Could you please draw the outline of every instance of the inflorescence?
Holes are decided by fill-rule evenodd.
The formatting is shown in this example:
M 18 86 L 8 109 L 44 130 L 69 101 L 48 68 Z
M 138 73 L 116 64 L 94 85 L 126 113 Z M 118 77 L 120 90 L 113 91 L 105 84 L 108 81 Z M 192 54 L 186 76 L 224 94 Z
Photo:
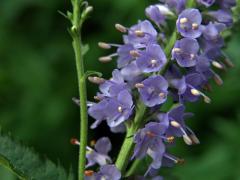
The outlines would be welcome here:
M 98 77 L 89 77 L 89 81 L 99 85 L 100 90 L 94 98 L 97 102 L 88 102 L 88 114 L 96 120 L 91 126 L 92 129 L 97 128 L 99 124 L 105 121 L 113 133 L 124 132 L 134 124 L 133 119 L 138 113 L 137 109 L 140 102 L 146 107 L 145 114 L 138 127 L 133 134 L 134 152 L 129 160 L 140 159 L 150 156 L 152 160 L 142 179 L 153 176 L 157 179 L 162 178 L 155 172 L 163 166 L 170 166 L 184 162 L 184 160 L 168 153 L 168 148 L 174 143 L 176 138 L 182 138 L 187 145 L 192 145 L 200 143 L 196 135 L 185 123 L 185 119 L 193 115 L 185 112 L 185 103 L 202 100 L 206 103 L 210 103 L 211 99 L 205 94 L 212 89 L 209 82 L 212 78 L 218 85 L 222 85 L 223 81 L 217 73 L 218 72 L 234 65 L 231 62 L 222 51 L 224 44 L 224 39 L 222 36 L 222 32 L 231 27 L 233 23 L 231 8 L 236 4 L 235 0 L 199 0 L 190 2 L 183 0 L 163 0 L 157 4 L 146 7 L 145 13 L 149 20 L 139 21 L 137 24 L 130 27 L 126 27 L 120 24 L 115 25 L 116 29 L 123 34 L 123 44 L 99 42 L 99 46 L 104 49 L 109 49 L 116 48 L 116 52 L 110 55 L 98 58 L 101 62 L 105 63 L 116 59 L 117 65 L 117 69 L 113 69 L 112 78 L 108 80 Z M 97 141 L 94 147 L 87 147 L 87 157 L 88 163 L 86 167 L 85 176 L 86 179 L 102 179 L 117 180 L 121 178 L 121 174 L 107 153 L 112 149 L 110 141 L 106 136 Z M 99 172 L 94 172 L 88 168 L 96 164 L 100 166 Z M 162 107 L 169 102 L 173 104 L 167 112 L 162 110 Z M 79 144 L 78 140 L 73 140 L 73 144 Z M 75 103 L 79 103 L 75 98 Z

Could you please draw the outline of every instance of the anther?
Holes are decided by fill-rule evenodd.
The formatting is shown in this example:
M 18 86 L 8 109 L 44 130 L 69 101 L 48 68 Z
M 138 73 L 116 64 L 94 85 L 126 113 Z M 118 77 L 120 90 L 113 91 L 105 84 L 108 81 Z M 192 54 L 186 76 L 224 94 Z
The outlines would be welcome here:
M 231 68 L 235 67 L 234 66 L 233 62 L 229 59 L 227 58 L 226 58 L 223 60 L 225 64 Z
M 145 85 L 141 83 L 138 83 L 134 85 L 136 86 L 134 87 L 139 88 L 143 88 L 144 86 Z
M 91 140 L 90 142 L 90 146 L 93 147 L 95 146 L 96 142 L 95 140 Z
M 180 23 L 183 24 L 188 22 L 188 19 L 185 17 L 180 19 Z
M 70 143 L 73 145 L 80 145 L 80 141 L 79 143 L 78 139 L 74 138 L 71 138 Z
M 180 128 L 182 126 L 176 121 L 171 121 L 170 123 L 173 127 Z
M 94 175 L 94 171 L 90 170 L 86 170 L 84 173 L 85 176 L 93 176 Z
M 176 53 L 180 53 L 181 51 L 181 49 L 179 48 L 173 48 L 173 52 Z
M 213 78 L 216 84 L 220 86 L 223 84 L 223 80 L 221 78 L 218 74 L 214 74 Z
M 196 135 L 194 134 L 192 134 L 188 137 L 190 137 L 194 145 L 195 144 L 200 144 L 200 142 Z
M 107 43 L 103 42 L 99 42 L 98 45 L 100 48 L 106 49 L 110 49 L 111 47 L 111 45 Z
M 145 134 L 149 137 L 155 137 L 155 134 L 149 131 Z
M 188 135 L 184 134 L 186 135 L 183 135 L 183 139 L 186 144 L 188 145 L 192 145 L 193 143 L 191 139 Z
M 156 65 L 157 64 L 157 60 L 153 59 L 150 61 L 152 65 Z
M 159 92 L 159 97 L 161 98 L 165 98 L 165 93 L 161 92 L 160 94 Z
M 127 32 L 127 28 L 120 24 L 115 24 L 115 28 L 119 31 L 123 33 L 126 33 Z
M 167 141 L 170 143 L 172 143 L 174 140 L 175 139 L 174 136 L 169 136 L 168 138 L 167 136 Z
M 201 94 L 201 92 L 199 90 L 195 89 L 191 89 L 191 93 L 195 96 L 200 96 Z
M 212 65 L 217 68 L 219 69 L 223 69 L 224 68 L 223 65 L 216 61 L 212 61 Z
M 102 98 L 98 96 L 94 96 L 93 98 L 98 101 L 101 101 L 102 99 Z
M 112 57 L 108 56 L 102 56 L 104 57 L 100 57 L 99 60 L 100 62 L 105 63 L 112 61 Z
M 193 23 L 192 26 L 193 31 L 194 30 L 198 29 L 199 25 L 197 23 Z
M 137 30 L 134 32 L 136 36 L 140 37 L 144 37 L 145 33 L 144 32 L 140 30 Z
M 131 50 L 129 53 L 131 56 L 136 58 L 140 56 L 139 52 L 136 50 Z
M 195 58 L 195 54 L 190 54 L 191 61 L 192 60 Z
M 185 162 L 185 160 L 184 159 L 180 159 L 178 158 L 176 162 L 178 164 L 184 164 Z
M 89 76 L 88 79 L 91 83 L 98 84 L 103 84 L 105 81 L 105 79 L 99 77 L 95 77 Z
M 123 109 L 120 105 L 118 108 L 118 112 L 121 113 L 123 112 Z

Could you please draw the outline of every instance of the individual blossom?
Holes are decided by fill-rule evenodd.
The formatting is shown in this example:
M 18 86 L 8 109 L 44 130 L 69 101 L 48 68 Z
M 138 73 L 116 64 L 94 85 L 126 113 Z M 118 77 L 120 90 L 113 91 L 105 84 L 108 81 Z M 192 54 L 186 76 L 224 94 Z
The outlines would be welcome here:
M 170 8 L 175 10 L 178 14 L 180 13 L 185 9 L 186 5 L 186 0 L 165 0 L 165 2 L 168 6 Z
M 144 157 L 148 154 L 153 160 L 150 166 L 151 167 L 155 169 L 157 169 L 161 167 L 161 163 L 162 157 L 165 151 L 165 146 L 162 140 L 167 138 L 164 135 L 165 131 L 167 127 L 165 123 L 150 122 L 142 129 L 138 131 L 134 137 L 134 142 L 136 143 L 133 157 L 140 158 L 140 159 Z
M 224 29 L 225 31 L 226 26 L 224 24 L 220 23 L 214 23 L 210 22 L 208 25 L 204 26 L 203 27 L 203 36 L 206 40 L 211 41 L 217 41 L 218 38 L 220 38 L 220 34 Z
M 160 46 L 156 44 L 152 44 L 148 45 L 145 52 L 142 52 L 141 56 L 136 60 L 137 65 L 140 70 L 145 73 L 156 72 L 160 70 L 166 64 L 167 60 L 165 54 Z
M 168 90 L 167 92 L 168 87 L 168 82 L 161 76 L 159 75 L 155 76 L 155 75 L 146 79 L 140 83 L 136 84 L 136 86 L 138 89 L 142 100 L 146 106 L 151 107 L 156 106 L 154 105 L 159 105 L 163 103 L 167 100 L 167 99 Z
M 131 54 L 131 51 L 134 51 L 135 49 L 132 44 L 127 44 L 120 46 L 117 50 L 118 58 L 117 62 L 118 66 L 118 68 L 121 68 L 129 64 L 134 58 Z
M 199 142 L 199 141 L 193 132 L 190 128 L 186 126 L 185 122 L 185 118 L 192 116 L 192 114 L 190 113 L 185 113 L 185 106 L 182 104 L 178 104 L 180 105 L 177 105 L 171 109 L 167 113 L 163 114 L 159 114 L 158 117 L 159 121 L 162 122 L 166 123 L 167 125 L 166 135 L 170 137 L 171 136 L 183 137 L 183 138 L 187 145 L 198 144 Z
M 145 12 L 148 18 L 150 18 L 155 24 L 159 26 L 163 23 L 164 23 L 165 19 L 164 13 L 163 15 L 160 10 L 159 5 L 150 5 L 150 6 L 146 8 Z
M 95 173 L 96 172 L 90 171 L 85 171 L 85 180 L 120 180 L 121 178 L 121 174 L 117 168 L 113 165 L 103 165 L 105 166 L 101 166 L 99 171 Z
M 229 27 L 233 24 L 233 19 L 231 13 L 225 10 L 219 10 L 215 11 L 211 11 L 207 13 L 214 18 L 217 22 L 225 24 L 228 28 Z
M 138 24 L 133 26 L 129 28 L 128 33 L 128 35 L 124 35 L 123 37 L 124 39 L 124 43 L 126 44 L 130 44 L 134 45 L 135 48 L 141 48 L 146 47 L 146 45 L 150 43 L 154 43 L 157 41 L 157 37 L 158 33 L 157 32 L 153 26 L 148 20 L 145 20 L 138 23 Z
M 215 2 L 215 0 L 197 0 L 198 2 L 199 3 L 207 7 L 208 7 L 212 6 Z
M 219 1 L 220 5 L 223 9 L 227 9 L 227 10 L 232 8 L 232 7 L 236 6 L 236 0 L 219 0 L 218 3 Z
M 99 139 L 94 146 L 94 149 L 87 147 L 87 152 L 86 157 L 88 162 L 86 166 L 86 168 L 93 166 L 96 164 L 100 165 L 101 166 L 108 164 L 112 162 L 111 158 L 108 155 L 108 154 L 112 147 L 110 140 L 106 137 L 103 137 Z
M 185 9 L 179 16 L 176 25 L 177 25 L 177 29 L 180 34 L 184 37 L 191 38 L 197 38 L 201 36 L 202 32 L 201 30 L 202 16 L 198 9 Z
M 196 65 L 197 61 L 198 53 L 199 49 L 199 45 L 197 41 L 197 40 L 190 38 L 184 38 L 180 40 L 179 40 L 176 42 L 174 47 L 172 51 L 172 59 L 176 59 L 177 63 L 182 67 L 191 67 Z

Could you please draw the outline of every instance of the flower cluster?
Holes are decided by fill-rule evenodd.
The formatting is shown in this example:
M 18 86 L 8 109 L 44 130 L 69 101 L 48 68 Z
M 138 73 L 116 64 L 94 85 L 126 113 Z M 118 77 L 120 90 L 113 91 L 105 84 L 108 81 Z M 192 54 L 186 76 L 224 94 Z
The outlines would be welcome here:
M 231 12 L 231 8 L 237 3 L 233 0 L 202 0 L 190 1 L 192 4 L 184 0 L 165 0 L 146 8 L 146 16 L 150 19 L 141 21 L 129 28 L 119 24 L 115 26 L 117 30 L 123 33 L 123 44 L 119 44 L 100 42 L 99 46 L 105 49 L 116 48 L 116 53 L 102 57 L 99 60 L 104 63 L 111 61 L 116 57 L 117 67 L 112 74 L 112 78 L 108 80 L 97 77 L 89 77 L 90 81 L 99 85 L 100 92 L 93 98 L 98 102 L 89 102 L 88 114 L 96 120 L 90 127 L 94 129 L 101 123 L 105 121 L 110 128 L 112 132 L 125 132 L 126 128 L 133 126 L 138 127 L 133 135 L 133 141 L 135 145 L 132 159 L 137 158 L 141 159 L 150 156 L 152 161 L 144 177 L 151 175 L 162 166 L 171 166 L 177 163 L 182 163 L 183 159 L 178 158 L 168 153 L 167 150 L 170 144 L 174 143 L 176 137 L 182 138 L 187 145 L 199 144 L 199 140 L 194 133 L 185 123 L 185 119 L 193 115 L 190 113 L 185 113 L 185 102 L 194 102 L 202 98 L 207 104 L 211 102 L 210 98 L 204 93 L 210 89 L 209 79 L 213 79 L 220 86 L 223 82 L 217 72 L 220 70 L 224 70 L 229 66 L 233 66 L 232 62 L 221 52 L 224 45 L 224 40 L 221 33 L 232 26 L 233 22 Z M 87 156 L 88 162 L 87 168 L 96 164 L 100 165 L 100 171 L 96 173 L 89 170 L 86 171 L 86 179 L 97 179 L 102 176 L 105 179 L 120 179 L 120 173 L 114 165 L 111 165 L 112 161 L 108 155 L 111 145 L 107 138 L 103 138 L 98 141 L 94 149 L 89 148 Z M 139 103 L 144 105 L 145 109 L 141 121 L 132 121 L 139 115 Z M 161 107 L 167 102 L 173 102 L 173 106 L 167 112 L 163 112 Z M 174 20 L 176 24 L 175 28 L 170 25 Z M 162 179 L 157 174 L 155 179 Z M 173 31 L 169 34 L 169 28 Z

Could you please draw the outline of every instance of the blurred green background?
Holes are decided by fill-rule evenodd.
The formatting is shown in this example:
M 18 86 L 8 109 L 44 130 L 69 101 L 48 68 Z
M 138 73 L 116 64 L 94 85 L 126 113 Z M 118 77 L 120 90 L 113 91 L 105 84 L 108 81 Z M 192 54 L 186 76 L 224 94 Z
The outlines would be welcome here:
M 57 0 L 0 0 L 0 128 L 3 133 L 9 133 L 15 138 L 34 148 L 38 152 L 49 158 L 56 163 L 61 162 L 66 169 L 72 167 L 75 172 L 77 167 L 78 148 L 69 144 L 70 137 L 78 137 L 79 129 L 78 107 L 72 103 L 71 98 L 78 95 L 74 57 L 71 45 L 71 39 L 67 31 L 70 23 L 56 11 L 60 10 L 64 12 L 71 9 L 70 0 L 61 1 Z M 190 105 L 188 109 L 197 115 L 190 119 L 189 123 L 201 140 L 201 145 L 188 148 L 181 140 L 173 149 L 175 155 L 185 158 L 186 164 L 162 171 L 167 180 L 186 180 L 191 179 L 200 180 L 204 179 L 213 180 L 240 180 L 240 109 L 239 100 L 240 84 L 239 80 L 240 74 L 240 34 L 238 30 L 240 26 L 238 25 L 225 51 L 235 64 L 235 68 L 221 74 L 225 82 L 223 86 L 219 87 L 213 86 L 213 91 L 209 94 L 212 98 L 212 104 L 208 105 L 201 103 Z M 109 76 L 116 63 L 100 64 L 97 60 L 99 56 L 106 55 L 106 51 L 100 50 L 97 46 L 98 41 L 114 42 L 121 43 L 121 34 L 114 30 L 114 26 L 116 22 L 129 26 L 144 18 L 144 8 L 151 2 L 143 0 L 102 0 L 96 1 L 88 0 L 95 8 L 90 20 L 85 24 L 83 41 L 91 46 L 85 60 L 87 69 L 101 71 L 105 77 Z M 99 129 L 90 132 L 91 140 L 109 134 L 108 129 L 102 124 Z M 7 171 L 0 167 L 0 180 L 12 180 L 17 179 Z M 88 93 L 90 100 L 94 96 L 97 87 L 89 84 Z M 112 135 L 113 144 L 119 147 L 118 139 L 122 139 L 122 135 Z

